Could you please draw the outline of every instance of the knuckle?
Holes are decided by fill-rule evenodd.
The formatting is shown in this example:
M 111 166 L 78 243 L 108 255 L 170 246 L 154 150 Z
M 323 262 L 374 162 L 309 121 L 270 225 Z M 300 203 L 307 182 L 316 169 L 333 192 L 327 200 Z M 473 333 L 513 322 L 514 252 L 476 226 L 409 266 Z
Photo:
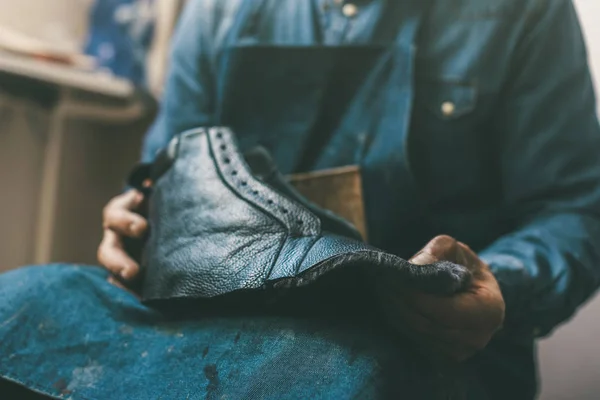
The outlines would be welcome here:
M 103 208 L 103 216 L 105 221 L 108 221 L 114 218 L 115 211 L 119 209 L 118 208 L 114 203 L 110 202 Z
M 98 248 L 97 250 L 96 257 L 99 263 L 103 265 L 107 264 L 106 263 L 106 259 L 105 254 L 106 250 L 105 247 L 106 247 L 104 243 L 101 243 Z
M 105 206 L 103 207 L 102 214 L 105 221 L 108 217 L 110 213 L 111 207 L 112 206 L 110 202 Z
M 124 228 L 130 223 L 130 219 L 127 212 L 123 210 L 116 210 L 111 213 L 110 217 L 107 222 L 111 230 L 112 230 L 120 236 Z
M 426 247 L 425 250 L 440 259 L 456 262 L 457 254 L 457 243 L 455 239 L 447 235 L 438 235 L 432 239 Z
M 465 250 L 472 251 L 471 247 L 468 245 L 462 242 L 457 242 L 460 246 L 464 248 Z
M 99 245 L 97 249 L 96 255 L 97 259 L 100 264 L 108 269 L 112 269 L 111 261 L 112 257 L 111 257 L 114 250 L 113 246 L 105 235 Z
M 441 247 L 448 248 L 452 248 L 456 246 L 457 245 L 457 241 L 453 237 L 443 234 L 445 235 L 439 235 L 434 238 L 434 242 Z
M 113 207 L 118 203 L 121 198 L 122 200 L 123 194 L 121 194 L 116 196 L 115 196 L 111 198 L 107 204 L 108 207 Z

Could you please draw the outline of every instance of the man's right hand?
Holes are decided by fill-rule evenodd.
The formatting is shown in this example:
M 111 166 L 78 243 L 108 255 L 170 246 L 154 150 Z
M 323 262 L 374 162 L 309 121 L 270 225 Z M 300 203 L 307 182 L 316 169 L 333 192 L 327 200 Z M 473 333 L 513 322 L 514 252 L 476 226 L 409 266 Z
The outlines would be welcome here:
M 131 190 L 113 198 L 105 207 L 103 213 L 103 224 L 104 234 L 103 239 L 99 246 L 97 254 L 98 261 L 110 271 L 114 274 L 119 276 L 125 280 L 130 280 L 136 276 L 139 272 L 139 265 L 126 252 L 124 248 L 123 241 L 123 237 L 139 238 L 144 235 L 148 227 L 147 220 L 140 215 L 134 212 L 141 204 L 144 198 L 142 193 L 136 190 Z

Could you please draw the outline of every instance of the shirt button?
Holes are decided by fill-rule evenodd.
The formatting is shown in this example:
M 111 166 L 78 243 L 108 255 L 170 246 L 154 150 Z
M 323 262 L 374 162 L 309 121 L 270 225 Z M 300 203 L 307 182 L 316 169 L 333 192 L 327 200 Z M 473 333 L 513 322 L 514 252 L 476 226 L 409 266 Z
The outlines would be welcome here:
M 456 108 L 454 103 L 452 102 L 447 101 L 447 102 L 442 103 L 441 107 L 441 111 L 444 116 L 449 117 L 453 115 L 455 111 Z
M 539 328 L 534 328 L 533 330 L 533 334 L 534 338 L 537 338 L 541 336 L 542 332 L 543 331 Z
M 351 3 L 350 3 L 343 5 L 342 11 L 343 15 L 349 18 L 355 17 L 358 13 L 358 9 L 357 6 Z

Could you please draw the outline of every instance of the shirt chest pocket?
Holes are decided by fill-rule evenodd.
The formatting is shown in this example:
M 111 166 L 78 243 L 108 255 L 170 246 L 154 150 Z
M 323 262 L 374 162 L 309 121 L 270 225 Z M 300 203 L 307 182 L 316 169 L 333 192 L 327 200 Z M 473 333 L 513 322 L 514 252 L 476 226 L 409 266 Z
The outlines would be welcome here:
M 413 118 L 416 124 L 423 124 L 422 128 L 442 130 L 454 127 L 460 127 L 467 128 L 469 122 L 472 118 L 477 110 L 478 100 L 478 89 L 475 82 L 464 82 L 456 80 L 439 78 L 435 79 L 420 79 L 416 82 L 415 91 L 415 98 Z
M 452 199 L 459 199 L 476 191 L 489 172 L 486 167 L 489 157 L 487 147 L 491 139 L 489 106 L 481 96 L 475 81 L 440 78 L 416 80 L 414 104 L 411 123 L 410 142 L 410 153 L 412 169 L 417 176 L 421 189 L 431 202 L 443 202 Z

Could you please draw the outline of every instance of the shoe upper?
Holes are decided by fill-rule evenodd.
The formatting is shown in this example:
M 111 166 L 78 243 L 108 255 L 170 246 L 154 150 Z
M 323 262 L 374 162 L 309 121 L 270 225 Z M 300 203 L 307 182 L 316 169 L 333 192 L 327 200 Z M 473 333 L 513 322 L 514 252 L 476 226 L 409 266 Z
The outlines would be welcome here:
M 142 288 L 143 299 L 147 301 L 183 298 L 212 298 L 236 292 L 293 288 L 308 285 L 328 274 L 343 286 L 346 274 L 356 280 L 356 270 L 367 274 L 386 273 L 393 279 L 400 279 L 408 285 L 430 292 L 446 294 L 461 290 L 469 281 L 470 273 L 465 267 L 447 262 L 418 267 L 401 258 L 384 252 L 363 242 L 358 232 L 351 224 L 332 213 L 317 206 L 299 194 L 281 175 L 264 149 L 256 149 L 244 155 L 240 154 L 234 134 L 227 128 L 215 127 L 194 129 L 178 135 L 157 157 L 153 164 L 138 167 L 130 178 L 130 185 L 142 189 L 141 181 L 147 176 L 153 180 L 148 213 L 150 232 L 144 245 L 141 261 L 144 273 Z

